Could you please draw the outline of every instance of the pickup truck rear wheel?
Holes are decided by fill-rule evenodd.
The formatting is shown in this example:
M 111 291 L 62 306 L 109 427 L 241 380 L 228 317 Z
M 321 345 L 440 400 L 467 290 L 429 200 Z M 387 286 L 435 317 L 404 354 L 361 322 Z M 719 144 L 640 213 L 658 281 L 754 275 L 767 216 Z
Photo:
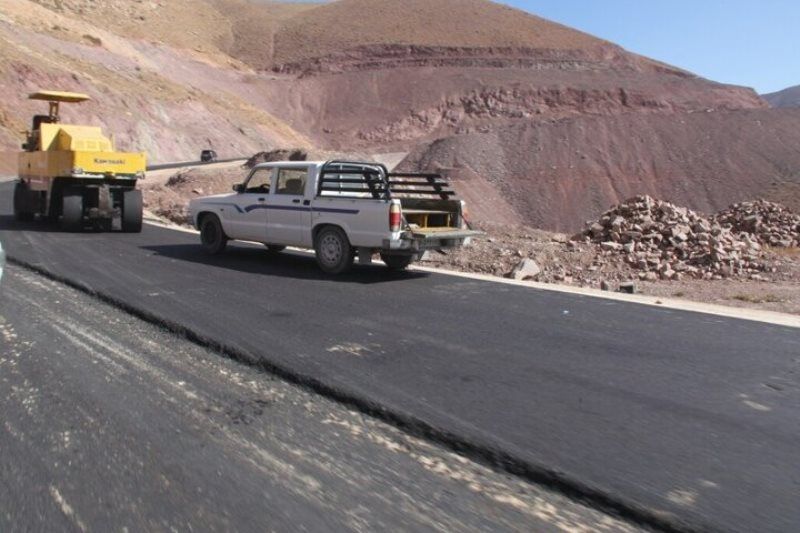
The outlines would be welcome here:
M 405 270 L 413 261 L 413 255 L 381 254 L 380 256 L 382 260 L 390 270 L 399 271 Z
M 206 215 L 202 220 L 200 228 L 200 234 L 202 247 L 205 252 L 212 255 L 218 254 L 224 251 L 226 247 L 228 239 L 224 232 L 219 218 L 215 215 Z
M 349 270 L 352 266 L 354 259 L 354 252 L 344 231 L 337 227 L 329 226 L 320 230 L 317 235 L 315 241 L 315 247 L 316 258 L 320 268 L 325 272 L 331 274 L 340 274 Z

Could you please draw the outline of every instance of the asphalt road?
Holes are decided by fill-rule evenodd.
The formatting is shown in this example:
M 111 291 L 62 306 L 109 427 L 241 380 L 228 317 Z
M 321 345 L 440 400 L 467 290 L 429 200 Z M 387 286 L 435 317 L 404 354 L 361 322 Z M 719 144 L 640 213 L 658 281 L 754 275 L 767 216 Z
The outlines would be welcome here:
M 7 215 L 0 220 L 0 236 L 10 256 L 64 278 L 224 346 L 227 351 L 270 364 L 372 406 L 375 411 L 441 431 L 441 440 L 471 447 L 524 473 L 548 471 L 583 491 L 601 495 L 677 528 L 734 531 L 791 531 L 800 525 L 800 333 L 797 329 L 446 276 L 415 273 L 391 275 L 378 267 L 362 267 L 339 279 L 322 276 L 311 258 L 293 253 L 271 258 L 255 246 L 234 246 L 223 257 L 204 257 L 193 235 L 147 226 L 141 235 L 103 234 L 67 234 L 36 224 L 17 226 Z M 0 208 L 7 214 L 10 202 L 7 187 Z
M 636 531 L 634 527 L 508 475 L 501 474 L 407 435 L 388 425 L 213 353 L 79 292 L 12 265 L 0 287 L 0 335 L 4 348 L 0 360 L 0 531 L 379 531 L 532 531 L 575 530 Z

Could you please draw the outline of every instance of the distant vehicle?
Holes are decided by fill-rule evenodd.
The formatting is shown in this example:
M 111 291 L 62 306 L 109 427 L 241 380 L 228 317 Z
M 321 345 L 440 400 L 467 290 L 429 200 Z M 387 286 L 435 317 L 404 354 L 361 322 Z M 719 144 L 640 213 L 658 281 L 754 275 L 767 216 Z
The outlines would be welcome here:
M 141 232 L 143 206 L 141 190 L 136 190 L 137 180 L 144 177 L 146 166 L 145 153 L 128 153 L 115 151 L 112 140 L 105 136 L 99 127 L 80 125 L 60 124 L 59 103 L 76 103 L 90 100 L 85 94 L 51 91 L 40 91 L 29 95 L 30 99 L 49 102 L 49 115 L 34 115 L 31 129 L 19 155 L 19 179 L 14 190 L 14 214 L 18 221 L 32 220 L 36 215 L 60 222 L 65 230 L 78 231 L 88 224 L 101 229 L 111 229 L 113 218 L 119 218 L 123 232 Z
M 320 269 L 328 273 L 343 273 L 351 267 L 357 254 L 360 263 L 370 263 L 373 253 L 378 253 L 388 268 L 396 270 L 405 269 L 426 250 L 455 248 L 463 245 L 467 239 L 481 233 L 467 229 L 463 202 L 454 198 L 455 194 L 444 179 L 437 174 L 389 173 L 385 166 L 373 163 L 340 161 L 304 162 L 270 162 L 256 165 L 242 183 L 234 186 L 234 193 L 192 199 L 188 210 L 194 225 L 200 230 L 202 247 L 210 254 L 222 253 L 229 239 L 260 242 L 266 245 L 269 251 L 276 253 L 288 246 L 314 248 Z
M 200 161 L 208 163 L 209 162 L 215 162 L 218 158 L 217 153 L 213 150 L 203 150 L 201 153 Z

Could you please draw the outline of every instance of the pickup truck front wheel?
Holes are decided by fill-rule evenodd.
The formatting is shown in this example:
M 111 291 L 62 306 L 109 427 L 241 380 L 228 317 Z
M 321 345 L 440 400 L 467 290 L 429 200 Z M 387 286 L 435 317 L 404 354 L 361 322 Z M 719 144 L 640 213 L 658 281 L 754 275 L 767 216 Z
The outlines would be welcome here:
M 315 240 L 315 247 L 316 258 L 320 268 L 325 272 L 331 274 L 340 274 L 349 270 L 352 266 L 354 259 L 354 252 L 345 233 L 338 227 L 330 226 L 321 229 L 318 233 Z
M 380 256 L 382 260 L 390 270 L 397 271 L 401 271 L 407 269 L 413 261 L 413 255 L 382 254 Z
M 228 239 L 224 232 L 219 218 L 215 215 L 206 215 L 202 220 L 200 227 L 200 237 L 203 250 L 208 254 L 215 255 L 223 252 L 226 247 Z

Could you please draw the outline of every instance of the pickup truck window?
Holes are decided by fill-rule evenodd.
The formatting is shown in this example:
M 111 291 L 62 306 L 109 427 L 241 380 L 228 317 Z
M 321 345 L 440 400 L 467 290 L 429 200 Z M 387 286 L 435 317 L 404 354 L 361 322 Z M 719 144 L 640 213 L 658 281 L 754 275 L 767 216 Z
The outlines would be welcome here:
M 279 169 L 278 172 L 276 194 L 281 195 L 293 195 L 300 196 L 304 194 L 308 173 L 307 169 Z
M 270 192 L 272 169 L 257 169 L 252 175 L 247 184 L 245 192 L 252 193 L 262 193 L 267 194 Z

